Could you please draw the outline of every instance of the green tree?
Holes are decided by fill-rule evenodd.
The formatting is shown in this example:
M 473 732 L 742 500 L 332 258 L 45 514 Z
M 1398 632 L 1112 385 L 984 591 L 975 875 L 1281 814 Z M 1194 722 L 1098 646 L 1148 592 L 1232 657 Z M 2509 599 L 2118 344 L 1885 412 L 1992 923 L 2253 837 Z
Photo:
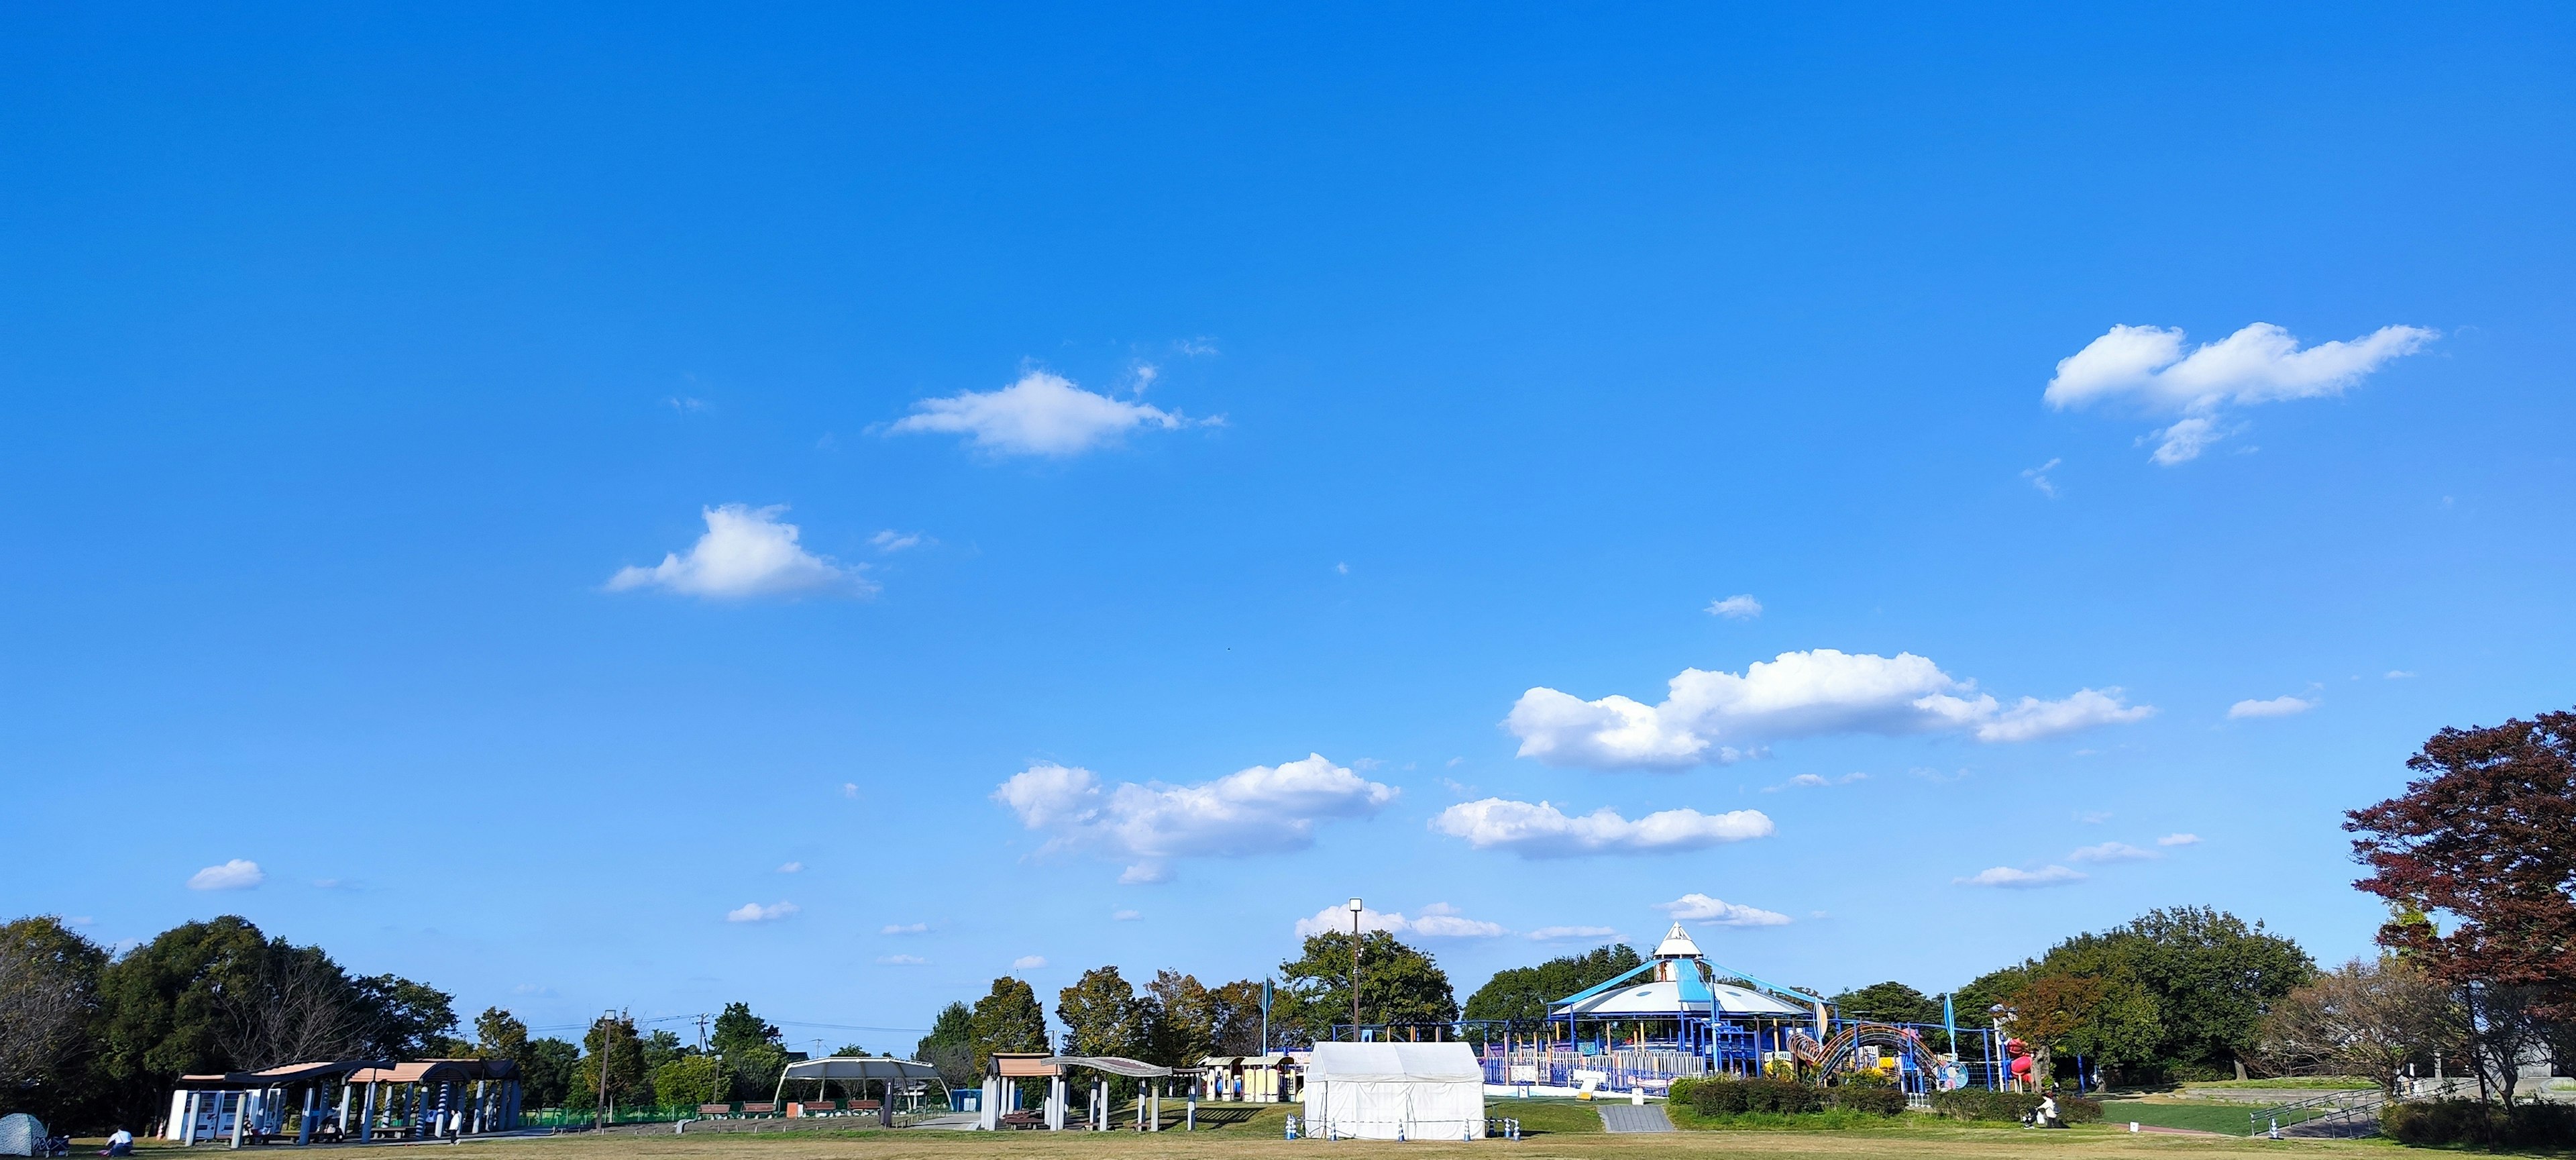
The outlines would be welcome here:
M 574 1090 L 567 1095 L 575 1106 L 596 1106 L 603 1093 L 602 1067 L 605 1062 L 605 1093 L 609 1103 L 620 1106 L 649 1102 L 651 1083 L 642 1043 L 631 1018 L 604 1016 L 594 1021 L 583 1040 L 584 1053 L 574 1076 Z
M 1898 1023 L 1940 1025 L 1944 1011 L 1939 1000 L 1901 982 L 1885 981 L 1832 996 L 1832 1002 L 1845 1019 Z
M 1104 966 L 1085 972 L 1073 985 L 1061 989 L 1055 1015 L 1065 1028 L 1065 1047 L 1070 1054 L 1139 1057 L 1150 1051 L 1151 1007 L 1141 1001 L 1115 966 Z
M 580 1069 L 580 1048 L 576 1045 L 560 1038 L 548 1037 L 529 1041 L 522 1056 L 518 1058 L 522 1073 L 522 1097 L 524 1106 L 538 1108 L 580 1106 L 576 1090 Z M 595 1089 L 591 1097 L 595 1103 Z
M 732 1097 L 747 1100 L 767 1100 L 773 1096 L 790 1056 L 781 1043 L 781 1030 L 753 1014 L 745 1002 L 728 1003 L 715 1020 L 709 1046 L 723 1061 L 732 1078 Z
M 139 1123 L 166 1107 L 170 1085 L 179 1074 L 217 1072 L 231 1069 L 221 1045 L 226 1017 L 222 997 L 228 988 L 244 988 L 267 942 L 255 926 L 238 916 L 224 916 L 171 928 L 108 965 L 100 975 L 100 999 L 105 1016 L 102 1049 L 104 1071 L 116 1088 L 117 1115 Z
M 1255 980 L 1237 980 L 1212 989 L 1209 993 L 1213 1014 L 1211 1037 L 1215 1055 L 1255 1055 L 1267 1053 L 1261 1039 L 1261 1018 L 1262 984 Z
M 964 1002 L 952 1002 L 940 1011 L 930 1032 L 916 1044 L 914 1058 L 935 1067 L 946 1084 L 953 1088 L 972 1087 L 981 1080 L 975 1065 L 974 1021 L 971 1009 Z
M 1579 955 L 1560 956 L 1534 966 L 1501 970 L 1468 998 L 1463 1017 L 1472 1020 L 1508 1020 L 1534 1023 L 1546 1017 L 1548 1005 L 1642 966 L 1644 960 L 1633 948 L 1612 943 Z
M 2253 1055 L 2259 1043 L 2261 1022 L 2273 1003 L 2316 976 L 2314 960 L 2292 940 L 2268 933 L 2260 921 L 2250 924 L 2230 914 L 2206 906 L 2153 910 L 2112 933 L 2125 944 L 2128 971 L 2155 1000 L 2163 1028 L 2157 1055 L 2171 1071 L 2213 1074 Z
M 372 1054 L 393 1059 L 415 1059 L 448 1054 L 459 1044 L 449 1036 L 459 1023 L 452 1007 L 453 995 L 389 973 L 355 980 L 355 985 L 370 1028 L 368 1048 Z
M 1430 956 L 1401 942 L 1385 931 L 1372 931 L 1360 939 L 1359 992 L 1361 1022 L 1368 1024 L 1409 1024 L 1446 1023 L 1458 1018 L 1458 1008 L 1450 982 Z M 1297 1017 L 1309 1036 L 1327 1040 L 1335 1022 L 1348 1022 L 1351 1015 L 1352 938 L 1347 934 L 1321 933 L 1305 938 L 1300 958 L 1281 964 L 1283 983 Z
M 104 1115 L 94 1045 L 101 1019 L 100 978 L 107 962 L 106 952 L 51 915 L 0 923 L 0 1102 L 34 1111 L 50 1122 Z
M 1039 1006 L 1032 987 L 1023 980 L 1007 976 L 995 979 L 987 996 L 977 1000 L 971 1011 L 974 1050 L 973 1071 L 981 1076 L 990 1057 L 997 1052 L 1025 1052 L 1049 1050 L 1043 1009 Z
M 529 1035 L 526 1024 L 510 1012 L 496 1007 L 490 1007 L 475 1019 L 476 1040 L 475 1055 L 482 1058 L 523 1061 L 527 1054 Z
M 652 1070 L 652 1085 L 655 1103 L 666 1106 L 690 1106 L 717 1102 L 726 1098 L 730 1088 L 730 1080 L 715 1057 L 691 1053 L 670 1058 Z
M 1147 1051 L 1142 1059 L 1167 1066 L 1192 1067 L 1214 1052 L 1221 1014 L 1218 996 L 1191 975 L 1167 969 L 1158 971 L 1142 999 L 1147 1009 Z

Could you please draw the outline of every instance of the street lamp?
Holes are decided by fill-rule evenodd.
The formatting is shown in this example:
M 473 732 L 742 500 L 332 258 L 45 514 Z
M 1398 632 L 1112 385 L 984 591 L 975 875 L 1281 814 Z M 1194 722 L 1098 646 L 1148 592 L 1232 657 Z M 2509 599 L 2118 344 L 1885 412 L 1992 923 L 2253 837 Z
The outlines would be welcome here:
M 1361 1036 L 1360 1025 L 1360 979 L 1361 945 L 1360 927 L 1363 905 L 1361 898 L 1354 897 L 1348 900 L 1347 906 L 1352 916 L 1352 928 L 1353 968 L 1352 973 L 1353 1041 L 1358 1042 Z

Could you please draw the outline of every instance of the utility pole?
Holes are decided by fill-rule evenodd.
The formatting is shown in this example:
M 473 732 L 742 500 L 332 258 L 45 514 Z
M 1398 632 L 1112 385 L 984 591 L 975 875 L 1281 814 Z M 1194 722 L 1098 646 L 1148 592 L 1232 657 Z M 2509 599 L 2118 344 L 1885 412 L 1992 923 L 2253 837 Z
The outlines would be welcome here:
M 701 1054 L 705 1054 L 708 1046 L 708 1027 L 710 1016 L 705 1013 L 700 1013 L 695 1017 L 698 1027 L 698 1049 Z
M 599 1080 L 598 1104 L 595 1113 L 595 1128 L 604 1128 L 612 1109 L 610 1101 L 610 1064 L 617 1011 L 611 1009 L 604 1012 L 599 1025 L 601 1043 L 597 1053 Z
M 1352 943 L 1353 959 L 1352 982 L 1352 1024 L 1353 1042 L 1361 1040 L 1360 988 L 1362 947 L 1360 929 L 1363 904 L 1361 898 L 1353 897 L 1347 904 L 1352 917 L 1353 926 Z

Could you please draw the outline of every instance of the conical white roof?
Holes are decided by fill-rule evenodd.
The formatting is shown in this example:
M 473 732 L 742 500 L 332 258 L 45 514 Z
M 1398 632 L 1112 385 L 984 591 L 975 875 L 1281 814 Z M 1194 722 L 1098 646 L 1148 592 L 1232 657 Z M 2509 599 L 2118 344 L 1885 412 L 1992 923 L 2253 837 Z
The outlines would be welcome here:
M 1679 922 L 1675 922 L 1654 953 L 1654 958 L 1696 958 L 1701 956 L 1701 952 Z

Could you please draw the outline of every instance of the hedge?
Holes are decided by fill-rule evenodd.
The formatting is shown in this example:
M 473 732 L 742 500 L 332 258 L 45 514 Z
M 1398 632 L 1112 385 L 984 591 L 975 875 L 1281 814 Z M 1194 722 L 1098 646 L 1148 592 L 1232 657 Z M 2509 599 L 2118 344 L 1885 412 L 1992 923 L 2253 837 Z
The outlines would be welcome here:
M 2486 1147 L 2540 1148 L 2576 1148 L 2576 1106 L 2526 1103 L 2509 1108 L 2474 1100 L 2448 1099 L 2392 1104 L 2382 1115 L 2382 1133 L 2409 1146 L 2472 1145 Z
M 1819 1088 L 1795 1081 L 1765 1078 L 1706 1078 L 1676 1080 L 1670 1089 L 1670 1100 L 1687 1105 L 1700 1116 L 1713 1118 L 1747 1114 L 1806 1114 L 1824 1111 L 1828 1106 L 1859 1112 L 1893 1116 L 1905 1110 L 1906 1095 L 1896 1088 L 1858 1087 Z
M 2043 1097 L 2033 1094 L 1973 1088 L 1934 1093 L 1931 1100 L 1934 1111 L 1957 1120 L 2018 1122 L 2029 1116 L 2039 1105 Z M 2103 1106 L 2097 1101 L 2062 1095 L 2056 1099 L 2060 1119 L 2069 1124 L 2095 1122 L 2103 1117 Z

